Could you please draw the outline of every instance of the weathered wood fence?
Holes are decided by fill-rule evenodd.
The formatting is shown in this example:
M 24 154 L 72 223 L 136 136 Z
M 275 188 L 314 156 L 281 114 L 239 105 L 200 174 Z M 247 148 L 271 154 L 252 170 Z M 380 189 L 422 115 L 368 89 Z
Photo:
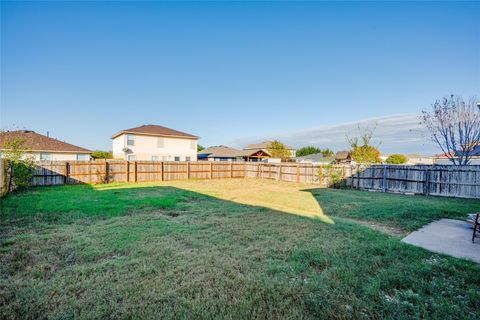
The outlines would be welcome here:
M 396 192 L 429 195 L 468 198 L 480 198 L 480 165 L 457 166 L 449 165 L 373 165 L 371 166 L 361 166 L 355 170 L 355 174 L 348 178 L 348 185 L 354 188 L 361 189 L 376 190 L 386 192 Z
M 283 163 L 279 164 L 244 162 L 211 162 L 207 161 L 191 162 L 165 162 L 108 160 L 110 161 L 52 161 L 35 163 L 35 169 L 32 184 L 38 186 L 84 183 L 92 184 L 114 182 L 146 182 L 197 179 L 251 178 L 256 178 L 305 183 L 312 183 L 327 186 L 332 183 L 332 177 L 346 178 L 352 174 L 350 166 L 322 166 L 307 164 Z M 334 170 L 337 174 L 331 174 Z
M 32 184 L 38 186 L 84 183 L 90 184 L 116 182 L 148 182 L 195 179 L 256 178 L 273 180 L 316 184 L 327 187 L 337 184 L 344 184 L 353 188 L 386 192 L 394 192 L 441 196 L 469 198 L 480 198 L 480 165 L 461 166 L 443 165 L 420 165 L 410 166 L 388 165 L 357 166 L 343 165 L 319 165 L 288 163 L 219 162 L 200 161 L 196 162 L 168 162 L 104 160 L 100 161 L 58 161 L 36 162 Z M 0 181 L 6 181 L 2 167 Z M 0 182 L 0 190 L 4 187 Z

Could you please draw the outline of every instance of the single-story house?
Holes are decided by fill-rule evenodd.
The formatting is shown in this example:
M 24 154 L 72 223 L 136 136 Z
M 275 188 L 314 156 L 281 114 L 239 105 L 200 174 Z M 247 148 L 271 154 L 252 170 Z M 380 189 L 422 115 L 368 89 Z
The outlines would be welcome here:
M 338 163 L 350 163 L 354 160 L 352 160 L 352 155 L 350 151 L 338 151 L 335 155 L 335 162 Z
M 66 142 L 37 133 L 31 130 L 18 130 L 14 131 L 10 131 L 0 132 L 0 155 L 8 149 L 8 143 L 17 140 L 22 140 L 26 148 L 26 156 L 35 161 L 52 161 L 73 160 L 86 161 L 90 160 L 90 155 L 92 151 L 81 147 L 70 144 Z
M 480 146 L 475 146 L 470 152 L 470 160 L 469 164 L 472 165 L 480 165 Z M 434 159 L 434 163 L 440 165 L 449 165 L 454 164 L 446 154 L 438 154 L 440 155 L 436 155 L 432 158 Z M 452 156 L 454 153 L 452 150 L 451 152 Z
M 305 155 L 307 156 L 296 157 L 296 159 L 295 159 L 297 163 L 307 163 L 324 165 L 331 164 L 335 162 L 335 158 L 333 157 L 326 157 L 321 153 L 314 153 L 316 154 Z
M 264 142 L 253 144 L 248 145 L 243 148 L 244 151 L 251 152 L 251 154 L 247 157 L 251 160 L 256 161 L 261 161 L 271 157 L 268 150 L 270 145 L 274 141 L 264 141 Z M 294 158 L 296 154 L 296 150 L 295 148 L 290 146 L 286 146 L 287 148 L 290 152 L 290 158 Z
M 234 161 L 243 160 L 244 151 L 222 145 L 219 146 L 212 146 L 198 152 L 197 157 L 198 160 L 217 161 Z
M 245 150 L 241 150 L 226 146 L 221 145 L 219 146 L 215 146 L 209 147 L 197 153 L 198 160 L 217 161 L 246 161 L 251 162 L 266 161 L 273 160 L 267 152 L 260 149 Z
M 112 141 L 112 150 L 114 159 L 121 159 L 131 161 L 139 160 L 150 161 L 197 161 L 197 141 L 200 138 L 194 135 L 158 125 L 143 125 L 138 127 L 122 130 L 111 137 Z

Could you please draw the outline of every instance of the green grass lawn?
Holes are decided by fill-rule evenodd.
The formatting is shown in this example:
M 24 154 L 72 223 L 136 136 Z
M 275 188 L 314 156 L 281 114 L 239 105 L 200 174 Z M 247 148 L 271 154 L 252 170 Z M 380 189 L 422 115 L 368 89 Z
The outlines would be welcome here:
M 92 186 L 84 185 L 36 188 L 23 193 L 14 194 L 0 200 L 0 318 L 59 318 L 282 318 L 414 318 L 477 319 L 480 297 L 480 266 L 472 262 L 436 254 L 400 242 L 399 235 L 441 217 L 463 217 L 466 212 L 480 209 L 480 201 L 396 195 L 344 190 L 316 189 L 309 185 L 240 179 L 234 180 L 169 182 L 152 184 L 116 184 Z

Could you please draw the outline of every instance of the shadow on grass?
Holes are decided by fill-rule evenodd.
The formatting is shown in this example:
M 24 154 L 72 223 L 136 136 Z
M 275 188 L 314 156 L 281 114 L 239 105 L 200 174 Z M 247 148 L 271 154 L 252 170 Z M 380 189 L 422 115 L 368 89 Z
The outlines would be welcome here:
M 0 200 L 0 204 L 2 221 L 0 225 L 7 225 L 34 222 L 54 222 L 67 223 L 77 220 L 93 218 L 105 219 L 109 218 L 161 210 L 167 215 L 174 216 L 194 205 L 197 214 L 214 209 L 225 213 L 236 212 L 252 212 L 260 209 L 317 219 L 326 223 L 333 223 L 332 219 L 325 215 L 321 207 L 310 192 L 296 190 L 285 192 L 278 190 L 249 190 L 249 188 L 240 188 L 226 192 L 220 188 L 208 188 L 202 193 L 203 185 L 193 183 L 179 184 L 181 186 L 161 185 L 113 183 L 102 185 L 77 185 L 42 187 L 33 188 L 27 191 L 12 194 L 5 198 Z M 204 200 L 205 206 L 197 203 Z

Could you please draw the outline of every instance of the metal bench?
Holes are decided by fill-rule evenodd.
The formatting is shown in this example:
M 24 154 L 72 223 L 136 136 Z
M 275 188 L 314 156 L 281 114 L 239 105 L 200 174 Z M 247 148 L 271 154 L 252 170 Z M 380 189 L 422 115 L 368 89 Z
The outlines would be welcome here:
M 472 243 L 474 243 L 475 238 L 479 238 L 480 236 L 480 213 L 475 213 L 477 214 L 472 214 L 467 221 L 473 225 Z

